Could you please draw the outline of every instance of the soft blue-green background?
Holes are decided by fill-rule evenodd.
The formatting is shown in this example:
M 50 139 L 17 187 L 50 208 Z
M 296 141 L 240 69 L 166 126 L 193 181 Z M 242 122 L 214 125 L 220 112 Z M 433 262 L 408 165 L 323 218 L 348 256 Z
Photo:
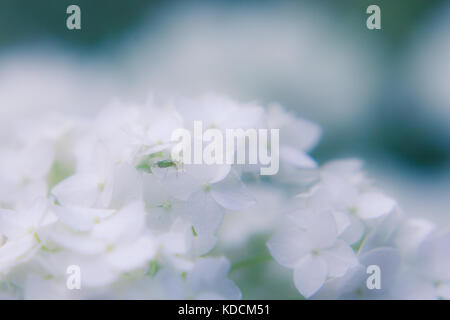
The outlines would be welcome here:
M 363 132 L 349 131 L 344 127 L 338 128 L 325 136 L 315 155 L 320 159 L 327 159 L 336 155 L 357 155 L 369 157 L 373 154 L 389 154 L 414 170 L 437 170 L 447 163 L 450 153 L 448 138 L 443 145 L 441 139 L 435 139 L 436 132 L 433 127 L 422 121 L 422 115 L 418 112 L 404 112 L 405 109 L 410 111 L 415 109 L 414 102 L 391 92 L 392 82 L 397 80 L 390 74 L 389 69 L 401 60 L 410 38 L 416 31 L 421 22 L 446 2 L 442 0 L 405 0 L 401 1 L 349 0 L 329 1 L 298 1 L 322 6 L 331 12 L 331 22 L 337 26 L 345 24 L 350 37 L 354 34 L 361 38 L 361 46 L 365 46 L 367 42 L 379 42 L 381 47 L 382 63 L 375 68 L 386 68 L 382 88 L 368 106 L 362 106 L 373 110 L 370 120 Z M 11 49 L 30 45 L 37 46 L 42 43 L 55 43 L 74 55 L 84 58 L 101 53 L 103 59 L 121 59 L 117 55 L 117 46 L 122 45 L 122 39 L 144 25 L 152 35 L 147 41 L 151 41 L 159 35 L 159 31 L 163 34 L 165 17 L 180 6 L 188 9 L 191 5 L 189 1 L 153 1 L 131 0 L 124 1 L 86 0 L 41 0 L 37 1 L 21 0 L 0 0 L 0 53 Z M 230 10 L 251 12 L 252 8 L 268 6 L 282 7 L 291 2 L 277 1 L 192 1 L 192 7 L 199 8 L 215 4 L 220 8 L 217 12 Z M 364 29 L 365 9 L 369 4 L 378 4 L 382 9 L 382 32 L 372 32 Z M 288 90 L 282 91 L 283 83 L 277 83 L 272 92 L 262 92 L 260 96 L 252 95 L 243 98 L 259 98 L 279 101 L 292 108 L 296 107 L 302 113 L 301 107 L 296 106 Z M 71 4 L 78 4 L 82 9 L 82 20 L 83 30 L 79 32 L 69 32 L 65 27 L 65 8 Z M 300 17 L 302 8 L 297 8 Z

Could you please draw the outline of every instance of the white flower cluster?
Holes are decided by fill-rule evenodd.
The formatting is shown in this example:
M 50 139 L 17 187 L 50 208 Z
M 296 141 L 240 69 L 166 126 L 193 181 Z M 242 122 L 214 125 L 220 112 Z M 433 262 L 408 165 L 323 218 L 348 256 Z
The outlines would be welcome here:
M 428 221 L 405 218 L 394 201 L 375 189 L 362 174 L 360 160 L 333 161 L 321 167 L 307 154 L 318 142 L 322 131 L 316 124 L 295 117 L 276 105 L 265 108 L 253 103 L 242 105 L 224 97 L 208 96 L 198 100 L 151 98 L 145 105 L 123 105 L 116 103 L 104 109 L 94 119 L 43 114 L 41 118 L 20 123 L 9 139 L 11 144 L 0 149 L 0 296 L 6 298 L 82 299 L 95 298 L 138 299 L 240 299 L 241 292 L 234 282 L 228 279 L 230 264 L 220 253 L 211 253 L 218 241 L 237 248 L 253 234 L 274 232 L 267 247 L 275 260 L 294 271 L 294 283 L 303 297 L 424 298 L 450 297 L 450 234 L 436 233 Z M 191 129 L 193 120 L 202 120 L 205 126 L 224 130 L 232 128 L 280 128 L 280 170 L 277 175 L 261 177 L 255 165 L 188 165 L 171 159 L 171 133 L 178 128 Z M 378 265 L 381 271 L 382 287 L 371 291 L 366 285 L 367 265 Z M 81 269 L 81 290 L 69 290 L 67 286 L 67 268 L 74 265 Z M 293 200 L 287 196 L 293 191 L 298 194 Z

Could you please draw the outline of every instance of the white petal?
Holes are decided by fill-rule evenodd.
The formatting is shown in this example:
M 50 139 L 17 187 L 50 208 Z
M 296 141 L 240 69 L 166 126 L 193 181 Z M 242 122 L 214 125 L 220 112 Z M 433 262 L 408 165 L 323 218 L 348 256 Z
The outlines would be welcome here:
M 111 215 L 115 212 L 114 210 L 100 209 L 83 208 L 77 207 L 63 207 L 58 205 L 53 207 L 53 210 L 56 214 L 62 223 L 76 231 L 86 231 L 90 230 L 97 221 L 97 220 L 105 218 Z
M 33 235 L 29 235 L 16 240 L 7 241 L 7 243 L 0 247 L 0 272 L 6 272 L 17 263 L 20 263 L 28 260 L 33 254 L 38 245 L 38 243 Z
M 253 197 L 242 182 L 233 174 L 229 174 L 225 179 L 218 183 L 212 185 L 211 190 L 211 194 L 214 199 L 222 206 L 227 209 L 236 211 L 237 210 L 243 210 L 248 208 L 256 203 L 255 199 Z
M 89 235 L 85 233 L 73 232 L 62 227 L 59 227 L 52 230 L 49 237 L 59 246 L 68 249 L 72 250 L 78 253 L 90 255 L 95 255 L 101 253 L 106 249 L 107 245 L 106 241 L 99 239 L 94 238 Z
M 197 259 L 194 268 L 189 272 L 187 274 L 186 280 L 189 287 L 198 298 L 215 296 L 216 297 L 222 297 L 225 299 L 241 299 L 241 294 L 239 289 L 231 280 L 227 279 L 230 266 L 229 262 L 223 257 L 218 258 L 201 258 Z
M 10 239 L 14 239 L 23 235 L 26 231 L 27 225 L 18 217 L 19 213 L 13 210 L 0 209 L 0 234 L 4 235 Z
M 186 172 L 197 179 L 201 184 L 209 183 L 210 184 L 216 183 L 224 179 L 230 172 L 231 166 L 226 164 L 222 164 L 200 165 L 193 164 L 191 165 L 186 165 L 185 168 Z
M 109 205 L 113 208 L 119 208 L 132 202 L 137 201 L 142 199 L 142 180 L 141 176 L 136 169 L 131 166 L 127 164 L 122 164 L 114 167 L 114 182 L 112 191 L 111 200 L 107 199 L 104 203 L 105 207 Z
M 430 235 L 423 243 L 418 250 L 418 265 L 422 273 L 423 273 L 430 278 L 437 280 L 444 281 L 450 279 L 450 231 L 443 231 L 445 232 Z
M 339 277 L 345 274 L 348 269 L 354 267 L 358 264 L 358 260 L 354 252 L 350 246 L 343 241 L 339 240 L 331 249 L 326 250 L 321 254 L 327 263 L 329 277 Z
M 343 294 L 343 298 L 350 298 L 369 299 L 380 298 L 385 299 L 390 298 L 391 290 L 398 277 L 397 276 L 397 272 L 401 262 L 401 259 L 398 251 L 392 248 L 382 247 L 367 252 L 359 257 L 360 262 L 360 266 L 357 267 L 358 273 L 355 273 L 355 268 L 349 270 L 342 279 L 341 288 L 341 293 Z M 367 266 L 375 265 L 380 268 L 381 276 L 381 289 L 368 289 L 366 282 L 370 275 L 367 271 Z M 355 281 L 360 282 L 356 285 L 350 286 L 351 283 L 355 284 Z
M 305 151 L 311 150 L 319 141 L 321 134 L 321 128 L 316 124 L 312 122 L 295 116 L 287 112 L 285 112 L 281 106 L 274 104 L 268 108 L 268 120 L 270 128 L 279 128 L 283 133 L 281 143 L 291 145 L 298 149 Z
M 388 299 L 392 298 L 391 294 L 391 290 L 398 277 L 397 272 L 401 261 L 399 253 L 395 249 L 386 247 L 382 248 L 377 248 L 367 252 L 359 257 L 360 265 L 351 269 L 341 278 L 341 282 L 339 285 L 341 294 L 342 294 L 341 298 L 348 299 Z M 379 266 L 381 272 L 380 276 L 381 285 L 381 289 L 369 289 L 366 282 L 371 273 L 367 273 L 367 268 L 372 265 Z
M 367 290 L 366 282 L 368 275 L 366 272 L 366 267 L 362 265 L 358 265 L 349 269 L 343 276 L 339 278 L 334 278 L 332 281 L 338 282 L 336 287 L 338 294 L 338 298 L 347 299 L 357 299 L 366 298 L 363 296 L 361 296 L 361 290 L 364 294 Z
M 186 254 L 189 248 L 187 240 L 186 232 L 167 232 L 159 236 L 157 240 L 160 245 L 159 246 L 163 248 L 163 250 L 169 254 L 174 255 L 181 255 Z M 188 233 L 192 230 L 187 230 Z
M 336 221 L 336 225 L 338 234 L 339 235 L 351 224 L 350 219 L 348 215 L 344 212 L 340 211 L 333 211 L 332 213 Z
M 143 173 L 143 195 L 145 203 L 153 207 L 157 206 L 162 204 L 168 199 L 169 195 L 165 190 L 159 178 L 154 174 Z
M 287 226 L 275 234 L 267 243 L 268 248 L 271 254 L 277 262 L 286 267 L 293 268 L 303 257 L 311 252 L 313 248 L 312 244 L 304 232 L 292 226 Z
M 361 239 L 363 235 L 365 230 L 365 226 L 364 225 L 360 219 L 354 215 L 349 215 L 350 222 L 349 226 L 345 229 L 339 237 L 349 244 L 353 244 L 360 240 Z
M 167 193 L 168 193 L 175 198 L 183 201 L 187 200 L 192 193 L 200 189 L 201 185 L 199 181 L 192 175 L 183 170 L 164 169 L 160 170 L 154 170 L 154 173 L 159 176 L 160 176 L 162 184 Z
M 333 215 L 329 212 L 326 211 L 322 212 L 318 212 L 303 210 L 299 210 L 289 215 L 290 219 L 301 228 L 305 230 L 308 238 L 316 249 L 322 248 L 326 248 L 333 245 L 335 243 L 337 235 L 337 229 L 336 222 Z
M 186 204 L 186 208 L 187 214 L 191 220 L 196 233 L 200 234 L 205 233 L 209 234 L 215 232 L 219 226 L 223 219 L 224 211 L 211 196 L 210 194 L 203 191 L 198 191 L 191 196 L 188 200 Z
M 50 279 L 45 279 L 41 277 L 34 274 L 29 274 L 26 278 L 24 289 L 24 300 L 52 300 L 73 299 L 80 298 L 80 290 L 68 290 L 66 284 L 64 283 L 64 279 L 60 280 Z
M 144 266 L 147 262 L 153 258 L 156 250 L 155 241 L 151 238 L 147 236 L 144 236 L 132 243 L 128 244 L 121 245 L 115 248 L 110 252 L 106 255 L 105 259 L 113 268 L 123 272 L 129 271 L 134 269 L 140 267 Z
M 360 247 L 359 252 L 362 253 L 369 251 L 377 247 L 389 246 L 393 246 L 393 242 L 396 231 L 401 224 L 404 220 L 404 215 L 400 212 L 398 210 L 394 210 L 393 212 L 383 217 L 381 221 L 376 224 L 376 225 L 366 236 Z
M 22 168 L 19 169 L 25 170 L 24 174 L 26 177 L 35 179 L 44 178 L 49 172 L 53 162 L 55 153 L 51 142 L 47 141 L 40 141 L 32 144 L 23 150 L 23 154 L 20 158 L 24 163 L 21 164 Z
M 396 202 L 392 199 L 378 192 L 368 192 L 361 195 L 358 199 L 355 205 L 358 214 L 361 218 L 366 219 L 371 219 L 379 217 L 385 215 L 389 213 L 395 208 Z
M 309 298 L 313 295 L 322 287 L 326 280 L 328 271 L 326 262 L 321 258 L 317 256 L 308 255 L 297 265 L 294 271 L 294 282 L 296 287 L 299 291 L 305 298 Z
M 295 121 L 295 125 L 289 129 L 292 129 L 295 133 L 302 132 L 302 134 L 294 134 L 292 138 L 295 139 L 291 142 L 295 143 L 296 147 L 300 149 L 305 151 L 309 151 L 315 147 L 319 141 L 320 137 L 321 137 L 322 131 L 319 125 L 308 120 L 301 118 L 296 117 Z
M 417 219 L 413 218 L 405 221 L 400 227 L 397 231 L 395 235 L 395 242 L 396 246 L 406 253 L 410 255 L 414 254 L 419 246 L 426 238 L 435 228 L 434 224 L 427 220 L 423 219 Z
M 172 209 L 167 209 L 160 207 L 155 207 L 147 210 L 148 213 L 147 218 L 147 224 L 150 229 L 156 232 L 165 232 L 170 229 L 170 227 L 173 221 L 173 218 L 178 215 L 172 215 Z
M 81 287 L 102 287 L 110 284 L 117 280 L 121 273 L 111 268 L 107 265 L 102 257 L 98 258 L 88 257 L 84 257 L 78 260 L 76 256 L 71 258 L 72 264 L 80 266 L 81 274 Z
M 410 271 L 402 272 L 399 273 L 392 289 L 390 290 L 392 295 L 395 299 L 420 300 L 434 300 L 438 298 L 436 290 L 433 283 L 424 278 L 419 276 L 415 273 Z
M 217 237 L 213 234 L 200 234 L 198 235 L 193 237 L 192 240 L 192 250 L 194 255 L 197 256 L 201 256 L 206 254 L 212 250 L 216 244 L 217 242 Z
M 357 198 L 359 196 L 360 192 L 355 184 L 351 183 L 348 178 L 335 173 L 323 172 L 321 176 L 321 183 L 323 190 L 321 191 L 327 193 L 329 198 L 331 202 L 335 207 L 342 208 L 347 208 L 354 204 L 354 202 Z
M 397 249 L 386 247 L 381 247 L 369 251 L 360 256 L 360 263 L 365 266 L 374 265 L 378 265 L 382 273 L 381 283 L 382 287 L 386 288 L 392 284 L 396 277 L 396 273 L 399 269 L 401 262 L 401 257 Z
M 114 243 L 117 241 L 130 241 L 138 237 L 145 227 L 146 217 L 146 213 L 142 202 L 135 202 L 128 205 L 118 212 L 107 219 L 98 224 L 95 224 L 91 232 L 92 236 L 97 238 L 106 240 Z
M 298 168 L 309 169 L 316 168 L 317 164 L 315 160 L 303 151 L 300 151 L 291 147 L 284 146 L 280 148 L 280 159 L 285 162 Z
M 439 297 L 447 300 L 450 299 L 450 284 L 446 283 L 448 284 L 442 284 L 438 287 L 437 292 L 437 293 Z
M 96 201 L 99 194 L 99 182 L 96 177 L 90 174 L 76 174 L 62 181 L 58 184 L 52 189 L 52 193 L 61 204 L 71 206 L 69 205 L 84 207 L 92 207 Z

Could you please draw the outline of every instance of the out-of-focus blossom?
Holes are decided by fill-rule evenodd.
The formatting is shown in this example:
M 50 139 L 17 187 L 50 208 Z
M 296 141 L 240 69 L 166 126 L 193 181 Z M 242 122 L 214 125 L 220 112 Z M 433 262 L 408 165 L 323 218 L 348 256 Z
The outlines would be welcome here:
M 365 298 L 409 297 L 409 293 L 400 290 L 404 281 L 421 292 L 414 297 L 448 298 L 448 235 L 439 233 L 436 227 L 426 220 L 408 217 L 395 201 L 376 188 L 363 172 L 361 160 L 351 159 L 331 161 L 321 166 L 308 154 L 318 142 L 322 131 L 317 125 L 273 105 L 266 108 L 254 102 L 242 104 L 225 97 L 210 95 L 199 99 L 150 97 L 144 104 L 114 103 L 100 111 L 95 117 L 50 114 L 24 131 L 22 125 L 9 132 L 12 145 L 0 150 L 0 292 L 5 298 L 86 299 L 111 298 L 156 299 L 240 299 L 241 291 L 227 275 L 237 268 L 225 257 L 228 253 L 244 250 L 254 238 L 270 239 L 262 257 L 252 257 L 241 263 L 241 267 L 272 257 L 280 264 L 294 271 L 294 285 L 304 297 Z M 189 164 L 171 157 L 171 132 L 176 129 L 192 130 L 192 121 L 200 120 L 222 132 L 232 128 L 280 129 L 280 171 L 274 176 L 259 176 L 254 165 L 226 164 Z M 365 288 L 365 267 L 377 264 L 382 270 L 382 290 L 374 291 Z M 81 290 L 69 290 L 66 286 L 68 266 L 79 266 Z

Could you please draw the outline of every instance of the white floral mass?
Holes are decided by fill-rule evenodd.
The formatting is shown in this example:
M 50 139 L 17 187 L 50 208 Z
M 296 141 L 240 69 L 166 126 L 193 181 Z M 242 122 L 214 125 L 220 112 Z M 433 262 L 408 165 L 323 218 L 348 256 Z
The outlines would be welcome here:
M 450 298 L 450 233 L 441 230 L 425 219 L 412 218 L 402 211 L 398 203 L 376 188 L 364 174 L 362 162 L 356 159 L 336 160 L 320 165 L 308 154 L 320 140 L 321 130 L 316 124 L 294 116 L 276 104 L 264 108 L 256 103 L 241 104 L 225 97 L 207 96 L 198 100 L 150 98 L 144 105 L 111 104 L 93 118 L 53 114 L 45 114 L 19 126 L 9 137 L 11 143 L 0 150 L 0 298 L 11 299 L 242 299 L 240 288 L 229 278 L 231 263 L 220 249 L 229 246 L 238 248 L 253 235 L 271 233 L 267 246 L 273 260 L 292 271 L 292 280 L 299 293 L 298 298 L 415 299 Z M 188 165 L 171 160 L 171 132 L 178 128 L 191 128 L 194 119 L 221 130 L 229 128 L 280 128 L 280 170 L 277 175 L 261 177 L 253 167 L 240 165 Z M 66 286 L 67 268 L 72 265 L 80 266 L 82 288 L 70 291 Z M 366 283 L 368 276 L 366 269 L 368 265 L 378 265 L 381 271 L 381 289 L 369 289 Z

